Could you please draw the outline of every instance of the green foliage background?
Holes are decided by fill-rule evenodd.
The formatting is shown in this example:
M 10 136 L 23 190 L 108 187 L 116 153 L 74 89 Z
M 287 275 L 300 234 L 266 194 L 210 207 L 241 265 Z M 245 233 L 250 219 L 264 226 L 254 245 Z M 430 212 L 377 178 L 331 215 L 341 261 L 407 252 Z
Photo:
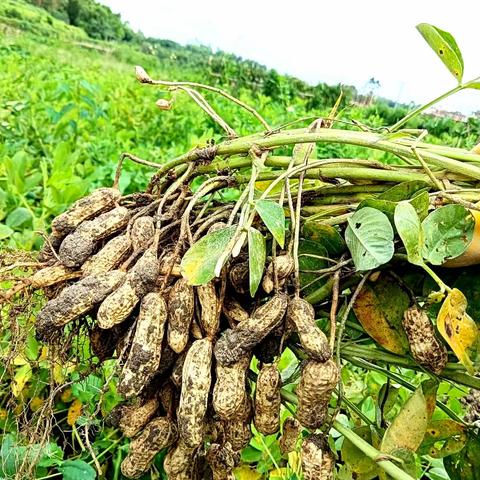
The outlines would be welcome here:
M 256 108 L 273 125 L 281 125 L 301 117 L 316 117 L 327 114 L 343 89 L 341 120 L 360 122 L 375 128 L 394 123 L 405 115 L 409 108 L 380 98 L 367 106 L 359 106 L 352 101 L 365 101 L 353 87 L 330 86 L 323 83 L 313 86 L 238 57 L 199 46 L 182 46 L 167 40 L 148 39 L 134 32 L 106 8 L 90 0 L 31 0 L 37 6 L 18 0 L 3 0 L 0 6 L 0 239 L 6 248 L 38 249 L 43 239 L 36 233 L 47 230 L 49 221 L 75 200 L 97 186 L 111 184 L 120 153 L 124 151 L 161 163 L 211 139 L 218 141 L 223 138 L 211 120 L 187 98 L 178 94 L 172 111 L 158 111 L 154 102 L 164 94 L 152 87 L 140 86 L 133 76 L 133 66 L 140 63 L 155 79 L 196 81 L 222 87 Z M 35 474 L 38 478 L 50 478 L 53 466 L 68 480 L 94 478 L 95 473 L 78 433 L 87 422 L 93 430 L 92 445 L 102 460 L 106 460 L 107 478 L 120 479 L 119 466 L 128 445 L 117 431 L 104 427 L 102 418 L 120 401 L 111 378 L 113 365 L 108 364 L 94 374 L 88 361 L 71 371 L 68 366 L 52 371 L 32 333 L 32 311 L 21 312 L 25 330 L 25 349 L 17 360 L 14 372 L 1 368 L 0 427 L 3 431 L 0 478 L 14 476 L 19 463 L 34 454 L 41 460 Z M 40 450 L 27 453 L 22 443 L 29 433 L 17 431 L 17 416 L 34 416 L 44 398 L 45 386 L 51 374 L 75 382 L 67 393 L 58 397 L 53 409 L 55 420 L 63 429 Z M 465 124 L 423 115 L 414 120 L 408 127 L 429 129 L 429 141 L 470 148 L 479 140 L 480 120 L 471 117 Z M 374 421 L 379 392 L 387 377 L 380 372 L 365 373 L 352 369 L 344 372 L 344 382 L 349 398 L 365 416 Z M 275 464 L 281 460 L 276 437 L 256 436 L 242 455 L 243 462 L 254 465 L 256 473 L 275 478 Z M 246 134 L 260 129 L 253 119 L 220 98 L 209 96 L 211 103 L 239 133 Z M 388 162 L 393 159 L 381 152 L 369 152 L 353 146 L 321 145 L 317 147 L 317 158 L 341 157 L 372 158 Z M 127 163 L 121 178 L 120 188 L 127 193 L 143 188 L 153 171 Z M 462 414 L 460 399 L 466 392 L 442 383 L 438 395 L 455 413 Z M 66 417 L 74 399 L 82 403 L 86 417 L 80 417 L 74 426 L 66 426 Z M 440 461 L 431 459 L 428 474 L 431 479 L 447 478 Z M 4 356 L 9 350 L 8 324 L 11 318 L 1 319 L 4 329 L 0 345 Z M 281 364 L 285 377 L 295 369 L 294 356 L 287 354 Z M 17 405 L 7 401 L 11 381 L 18 387 L 23 382 L 24 387 L 15 397 Z M 100 405 L 100 417 L 94 417 L 99 401 L 99 391 L 105 384 L 107 389 Z M 403 401 L 408 397 L 408 390 L 400 388 L 397 397 Z M 293 478 L 294 459 L 289 459 L 288 475 Z M 407 380 L 418 384 L 418 378 L 411 374 Z M 390 412 L 391 419 L 398 411 L 398 404 Z M 156 464 L 161 478 L 161 457 Z

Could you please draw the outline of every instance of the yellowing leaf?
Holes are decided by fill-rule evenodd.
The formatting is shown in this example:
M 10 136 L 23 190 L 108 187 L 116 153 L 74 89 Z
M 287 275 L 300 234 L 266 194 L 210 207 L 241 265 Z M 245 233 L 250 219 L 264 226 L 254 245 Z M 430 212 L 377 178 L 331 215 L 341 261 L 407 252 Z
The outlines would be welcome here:
M 403 406 L 399 413 L 387 429 L 381 443 L 381 451 L 388 454 L 397 449 L 406 449 L 412 452 L 416 451 L 420 445 L 424 437 L 427 428 L 428 420 L 427 402 L 420 386 L 407 401 Z
M 8 414 L 7 410 L 3 408 L 0 408 L 0 421 L 5 420 L 7 418 Z
M 32 412 L 35 412 L 41 408 L 44 404 L 44 399 L 37 397 L 35 397 L 31 400 L 29 405 Z
M 440 333 L 447 342 L 459 360 L 465 367 L 470 375 L 474 375 L 474 368 L 471 360 L 469 356 L 468 349 L 476 344 L 478 337 L 478 329 L 472 318 L 466 313 L 467 303 L 466 298 L 460 290 L 454 288 L 448 295 L 441 307 L 437 317 L 437 327 Z
M 353 307 L 354 312 L 357 318 L 367 333 L 380 345 L 388 351 L 398 354 L 405 354 L 408 349 L 408 343 L 401 325 L 404 311 L 407 309 L 410 301 L 408 295 L 392 278 L 387 275 L 381 275 L 380 279 L 373 283 L 366 283 L 357 298 Z
M 13 359 L 13 364 L 17 366 L 20 366 L 25 365 L 29 363 L 27 359 L 26 359 L 24 355 L 20 354 Z
M 76 422 L 76 420 L 80 417 L 82 409 L 82 403 L 79 399 L 75 399 L 73 403 L 70 406 L 68 410 L 67 417 L 67 424 L 71 426 L 73 426 Z
M 60 384 L 64 382 L 65 380 L 64 372 L 63 368 L 61 364 L 57 362 L 56 361 L 53 365 L 52 371 L 52 375 L 55 383 Z
M 236 479 L 241 480 L 256 480 L 260 479 L 262 475 L 258 472 L 250 468 L 246 465 L 244 465 L 235 469 L 234 471 Z
M 72 401 L 73 400 L 72 395 L 72 390 L 70 387 L 66 389 L 61 393 L 61 397 L 62 402 L 67 403 Z
M 16 372 L 14 378 L 11 388 L 12 388 L 12 392 L 15 397 L 18 397 L 25 387 L 26 383 L 31 379 L 32 375 L 32 370 L 31 365 L 27 364 L 21 366 Z
M 269 472 L 269 476 L 268 478 L 272 480 L 279 479 L 283 479 L 281 480 L 288 478 L 288 469 L 285 467 L 281 467 L 283 468 L 273 469 L 273 470 Z
M 49 351 L 47 346 L 42 346 L 40 357 L 39 356 L 38 362 L 40 362 L 44 361 L 48 359 L 48 355 Z

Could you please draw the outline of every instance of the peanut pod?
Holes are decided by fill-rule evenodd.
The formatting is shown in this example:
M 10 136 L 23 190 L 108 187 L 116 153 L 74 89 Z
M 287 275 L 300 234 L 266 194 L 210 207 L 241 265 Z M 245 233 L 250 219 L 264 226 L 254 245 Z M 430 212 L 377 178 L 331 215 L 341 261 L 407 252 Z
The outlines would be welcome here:
M 284 283 L 285 279 L 289 277 L 292 273 L 294 268 L 294 263 L 293 259 L 289 254 L 276 256 L 274 261 L 272 260 L 268 266 L 262 280 L 262 286 L 263 290 L 267 293 L 271 293 L 274 288 L 274 274 L 275 272 L 280 286 Z
M 233 329 L 227 329 L 217 343 L 215 349 L 215 355 L 218 362 L 223 365 L 230 365 L 237 361 L 267 336 L 269 332 L 279 325 L 283 318 L 287 307 L 288 297 L 282 293 L 278 293 L 254 312 L 250 318 L 241 322 Z
M 312 434 L 304 439 L 301 450 L 301 460 L 303 476 L 304 480 L 329 480 L 333 479 L 335 461 L 332 453 L 325 438 L 319 434 Z
M 167 308 L 166 303 L 163 297 L 160 293 L 149 293 L 141 300 L 140 311 L 138 317 L 135 331 L 129 355 L 121 373 L 118 386 L 118 391 L 127 399 L 140 394 L 145 387 L 153 377 L 160 364 L 161 356 L 162 342 L 164 334 L 164 328 L 167 318 Z
M 315 312 L 313 306 L 308 302 L 300 298 L 295 298 L 289 301 L 287 312 L 287 319 L 295 328 L 297 332 L 304 351 L 311 358 L 323 362 L 327 360 L 331 357 L 331 352 L 328 341 L 326 336 L 315 323 Z
M 130 315 L 134 308 L 143 296 L 154 287 L 159 271 L 159 263 L 153 250 L 147 250 L 128 273 L 124 283 L 104 300 L 100 306 L 97 315 L 98 324 L 102 329 L 110 328 L 124 321 Z
M 82 265 L 81 269 L 84 276 L 107 272 L 118 267 L 128 255 L 131 249 L 132 245 L 131 241 L 127 235 L 120 235 L 108 241 L 96 254 L 91 257 Z
M 425 311 L 416 306 L 405 310 L 402 323 L 408 339 L 412 355 L 416 362 L 423 366 L 430 371 L 438 375 L 442 372 L 446 365 L 448 360 L 447 350 L 440 340 L 436 337 L 433 325 Z
M 338 381 L 339 373 L 337 365 L 331 359 L 324 363 L 312 360 L 305 363 L 302 369 L 300 380 L 296 390 L 298 401 L 296 416 L 303 426 L 312 429 L 320 428 L 326 419 L 328 412 L 328 407 L 331 395 Z
M 190 327 L 194 313 L 194 291 L 192 286 L 188 284 L 187 280 L 180 278 L 175 283 L 170 291 L 168 301 L 168 324 L 167 337 L 169 345 L 175 352 L 179 353 L 184 350 L 188 342 Z
M 280 373 L 275 363 L 269 365 L 263 365 L 257 378 L 255 395 L 254 410 L 254 422 L 255 426 L 259 432 L 265 435 L 270 435 L 276 433 L 280 427 L 280 413 L 281 399 L 280 395 L 281 381 Z
M 36 325 L 37 333 L 40 338 L 48 338 L 50 332 L 61 327 L 70 322 L 86 314 L 109 295 L 125 278 L 125 273 L 114 269 L 113 271 L 102 274 L 87 277 L 72 285 L 65 288 L 56 298 L 49 300 L 37 315 Z
M 114 207 L 116 203 L 120 200 L 121 194 L 118 189 L 112 188 L 101 188 L 94 191 L 87 196 L 76 201 L 69 209 L 52 220 L 52 231 L 56 237 L 65 236 L 72 232 L 79 225 L 84 221 L 95 217 L 99 214 Z
M 246 375 L 250 364 L 251 356 L 252 355 L 248 354 L 243 356 L 240 360 L 229 366 L 216 365 L 216 379 L 213 391 L 213 407 L 221 419 L 226 420 L 233 419 L 245 403 L 246 387 Z
M 131 479 L 137 479 L 148 470 L 157 453 L 173 444 L 177 438 L 177 429 L 173 421 L 166 417 L 159 417 L 150 421 L 138 436 L 131 442 L 128 454 L 121 464 L 121 471 L 124 476 Z
M 219 328 L 219 315 L 217 314 L 218 304 L 218 300 L 214 282 L 212 281 L 205 285 L 196 287 L 197 296 L 201 307 L 200 326 L 208 337 L 213 338 L 216 336 Z
M 187 446 L 192 447 L 197 447 L 202 443 L 203 439 L 205 424 L 205 419 L 211 382 L 212 344 L 210 339 L 207 338 L 194 341 L 187 354 L 185 360 L 182 373 L 182 384 L 180 402 L 177 413 L 179 432 L 182 439 Z
M 124 207 L 118 207 L 100 215 L 93 220 L 88 220 L 83 223 L 72 233 L 67 236 L 61 244 L 58 255 L 62 264 L 70 268 L 81 266 L 92 254 L 96 246 L 99 241 L 112 235 L 122 229 L 126 226 L 131 215 L 131 211 Z

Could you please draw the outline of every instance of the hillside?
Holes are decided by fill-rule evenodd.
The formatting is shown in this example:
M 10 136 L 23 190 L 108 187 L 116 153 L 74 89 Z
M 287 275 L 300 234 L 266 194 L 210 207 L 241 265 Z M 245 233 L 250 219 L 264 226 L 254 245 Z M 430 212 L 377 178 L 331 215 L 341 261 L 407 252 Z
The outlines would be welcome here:
M 321 84 L 313 88 L 294 78 L 282 76 L 257 64 L 220 52 L 215 54 L 203 47 L 182 47 L 174 42 L 146 39 L 136 34 L 126 39 L 110 41 L 89 37 L 83 29 L 65 23 L 43 9 L 20 0 L 5 0 L 0 5 L 0 60 L 3 66 L 0 72 L 0 218 L 2 222 L 0 236 L 8 245 L 36 249 L 42 240 L 32 232 L 44 230 L 48 220 L 81 195 L 98 185 L 111 183 L 120 153 L 126 150 L 160 163 L 212 138 L 219 140 L 222 136 L 213 122 L 180 92 L 173 92 L 174 105 L 172 111 L 159 111 L 155 106 L 156 99 L 170 97 L 167 92 L 138 85 L 133 74 L 134 65 L 141 64 L 156 78 L 168 80 L 191 80 L 223 87 L 256 108 L 273 125 L 280 125 L 299 118 L 325 115 L 338 97 L 341 87 Z M 409 127 L 428 129 L 434 137 L 453 145 L 471 147 L 477 141 L 478 121 L 471 118 L 467 124 L 423 116 L 415 120 Z M 391 108 L 386 102 L 378 102 L 366 108 L 351 105 L 354 90 L 345 88 L 340 117 L 348 122 L 355 120 L 374 128 L 393 123 L 405 113 L 404 107 Z M 255 132 L 260 127 L 248 115 L 214 95 L 207 95 L 213 107 L 242 134 Z M 126 192 L 143 187 L 151 171 L 127 164 L 120 186 Z M 341 155 L 363 157 L 371 154 L 351 146 L 330 145 L 318 147 L 318 156 L 335 157 Z

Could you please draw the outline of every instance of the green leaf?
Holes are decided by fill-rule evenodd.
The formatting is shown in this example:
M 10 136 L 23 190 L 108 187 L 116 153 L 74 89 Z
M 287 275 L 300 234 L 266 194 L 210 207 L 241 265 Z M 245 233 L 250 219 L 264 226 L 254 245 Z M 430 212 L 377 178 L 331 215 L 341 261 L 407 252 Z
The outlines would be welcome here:
M 11 236 L 14 232 L 15 231 L 6 225 L 2 224 L 0 224 L 0 240 L 6 239 L 7 238 Z
M 370 207 L 365 207 L 355 212 L 352 216 L 348 218 L 348 225 L 345 234 L 345 239 L 352 256 L 355 265 L 358 270 L 370 270 L 386 263 L 392 258 L 394 251 L 393 237 L 394 237 L 393 229 L 387 216 L 381 212 Z
M 309 221 L 308 218 L 303 225 L 302 232 L 306 239 L 314 241 L 324 247 L 328 255 L 333 257 L 338 256 L 345 252 L 346 246 L 342 237 L 336 228 L 332 226 L 323 224 L 321 222 L 313 220 Z
M 435 458 L 442 458 L 458 452 L 465 446 L 467 439 L 466 430 L 465 426 L 450 419 L 441 419 L 432 421 L 428 425 L 425 436 L 419 449 L 419 454 L 424 455 L 429 455 Z
M 266 257 L 266 242 L 264 236 L 259 231 L 252 227 L 249 228 L 248 235 L 249 270 L 249 284 L 251 297 L 254 297 L 262 279 Z
M 23 207 L 18 207 L 11 212 L 7 217 L 5 222 L 7 226 L 13 229 L 17 228 L 23 225 L 27 222 L 32 220 L 32 216 L 29 210 Z
M 442 207 L 430 213 L 422 223 L 424 234 L 424 242 L 423 255 L 424 259 L 434 265 L 442 265 L 446 260 L 458 257 L 464 253 L 472 241 L 475 222 L 473 215 L 463 206 L 455 204 L 451 204 Z
M 219 257 L 225 250 L 230 241 L 235 234 L 236 226 L 230 226 L 211 233 L 203 237 L 188 249 L 183 258 L 181 264 L 181 274 L 193 285 L 205 285 L 215 277 L 215 268 Z
M 458 82 L 461 83 L 463 76 L 464 65 L 462 55 L 458 46 L 453 36 L 449 33 L 427 23 L 420 23 L 416 28 L 439 57 Z
M 374 198 L 369 198 L 360 202 L 356 210 L 364 209 L 362 208 L 370 207 L 381 212 L 385 214 L 389 220 L 393 223 L 395 209 L 396 207 L 396 202 Z
M 459 453 L 444 458 L 444 465 L 446 470 L 449 475 L 451 480 L 480 480 L 480 438 L 476 435 L 473 432 L 469 437 L 467 444 Z
M 284 247 L 285 239 L 285 216 L 283 208 L 276 202 L 265 200 L 257 200 L 255 207 L 262 220 L 282 249 Z
M 382 441 L 380 450 L 385 453 L 390 454 L 397 449 L 406 449 L 415 452 L 421 444 L 425 434 L 428 422 L 427 404 L 421 387 L 419 387 L 411 396 L 403 406 L 398 414 L 386 431 Z
M 430 204 L 430 198 L 426 190 L 421 190 L 423 191 L 418 192 L 413 196 L 409 202 L 415 209 L 421 221 L 422 221 L 427 217 Z
M 410 203 L 403 201 L 398 203 L 395 210 L 394 221 L 399 235 L 406 249 L 409 262 L 416 265 L 423 265 L 422 251 L 424 243 L 424 236 L 419 217 L 414 207 Z
M 473 82 L 469 82 L 466 84 L 464 85 L 468 88 L 475 89 L 479 89 L 480 91 L 480 82 L 479 82 L 471 81 Z
M 341 456 L 348 468 L 351 478 L 371 479 L 377 476 L 379 468 L 375 462 L 364 454 L 361 450 L 352 443 L 349 439 L 345 438 L 341 450 Z M 353 429 L 353 432 L 369 444 L 373 444 L 371 430 L 369 426 L 364 426 Z
M 87 463 L 81 460 L 67 460 L 61 463 L 63 464 L 57 469 L 63 474 L 63 480 L 95 480 L 96 476 L 96 472 L 94 468 Z
M 299 246 L 299 255 L 300 285 L 305 296 L 307 295 L 327 282 L 327 278 L 321 278 L 320 275 L 311 271 L 323 269 L 331 265 L 326 260 L 317 258 L 309 255 L 315 255 L 321 257 L 328 257 L 328 251 L 318 242 L 310 240 L 301 240 Z
M 396 202 L 410 199 L 418 192 L 430 186 L 427 182 L 414 180 L 416 181 L 411 181 L 403 182 L 399 184 L 392 187 L 379 195 L 378 199 L 391 201 Z

